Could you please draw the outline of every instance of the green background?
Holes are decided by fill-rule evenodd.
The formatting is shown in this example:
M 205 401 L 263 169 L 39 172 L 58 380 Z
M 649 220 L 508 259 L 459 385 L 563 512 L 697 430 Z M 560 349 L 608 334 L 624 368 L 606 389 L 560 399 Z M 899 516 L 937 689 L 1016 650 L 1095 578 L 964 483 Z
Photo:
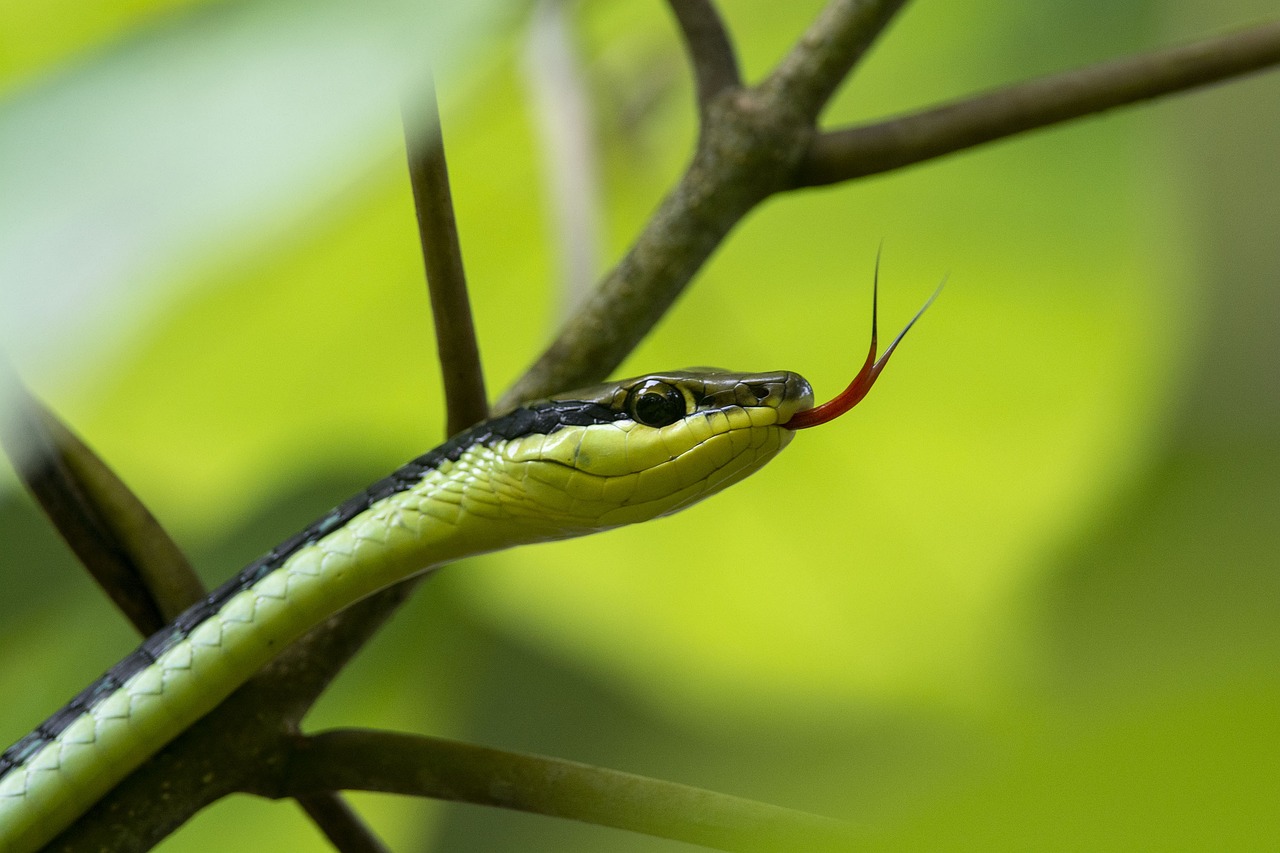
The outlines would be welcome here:
M 1280 572 L 1280 395 L 1277 391 L 1280 82 L 1264 77 L 1016 139 L 860 183 L 771 199 L 740 226 L 620 375 L 697 364 L 801 371 L 829 398 L 862 360 L 875 252 L 883 240 L 880 317 L 886 332 L 901 325 L 945 274 L 950 282 L 865 405 L 841 423 L 801 435 L 773 466 L 725 495 L 674 518 L 593 538 L 470 560 L 433 578 L 320 702 L 311 724 L 395 727 L 585 761 L 853 819 L 884 849 L 1271 849 L 1280 844 Z M 350 10 L 320 5 L 17 1 L 0 6 L 0 151 L 26 182 L 0 200 L 0 229 L 72 221 L 49 238 L 49 266 L 75 294 L 74 323 L 14 274 L 0 284 L 0 331 L 25 377 L 138 492 L 214 584 L 351 492 L 442 439 L 441 399 L 393 92 L 376 90 L 380 76 L 414 68 L 368 47 L 450 34 L 437 62 L 455 200 L 491 391 L 507 386 L 547 342 L 567 298 L 524 56 L 529 7 L 495 2 L 475 17 L 447 7 L 409 25 L 391 0 L 359 14 L 372 35 L 352 49 Z M 1264 2 L 912 4 L 823 118 L 828 127 L 890 114 L 1007 82 L 1230 29 L 1263 15 Z M 664 4 L 632 1 L 569 4 L 599 149 L 600 263 L 615 260 L 682 169 L 695 133 L 688 72 Z M 14 740 L 132 647 L 133 640 L 6 473 L 0 496 L 0 742 Z M 396 850 L 680 850 L 685 846 L 550 819 L 382 797 L 355 798 Z M 208 809 L 163 849 L 326 849 L 294 806 L 236 798 Z M 822 4 L 723 2 L 749 80 L 768 71 Z M 235 108 L 261 82 L 324 66 L 335 91 L 302 74 L 296 115 Z M 166 180 L 167 160 L 140 156 L 135 139 L 248 152 Z M 96 243 L 130 247 L 113 278 L 96 264 L 80 279 L 60 272 Z M 201 62 L 214 69 L 208 89 L 184 88 L 171 115 L 162 87 Z M 97 137 L 69 137 L 56 118 L 92 102 Z M 188 117 L 222 109 L 244 123 L 211 130 Z M 83 198 L 117 199 L 119 207 L 79 215 Z

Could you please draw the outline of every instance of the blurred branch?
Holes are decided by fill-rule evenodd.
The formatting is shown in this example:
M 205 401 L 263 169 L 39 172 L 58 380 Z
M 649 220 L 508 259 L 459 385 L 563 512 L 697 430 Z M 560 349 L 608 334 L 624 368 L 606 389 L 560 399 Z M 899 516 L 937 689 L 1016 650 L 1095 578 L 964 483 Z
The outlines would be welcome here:
M 390 849 L 383 844 L 361 821 L 346 802 L 337 794 L 325 792 L 317 795 L 302 795 L 295 797 L 308 816 L 322 831 L 335 849 L 343 853 L 390 853 Z
M 528 27 L 523 63 L 532 105 L 552 221 L 552 240 L 559 262 L 560 317 L 578 305 L 594 285 L 601 266 L 599 155 L 586 70 L 573 30 L 572 13 L 566 0 L 541 0 L 533 8 Z
M 754 851 L 847 849 L 854 839 L 852 829 L 844 823 L 780 807 L 668 782 L 553 758 L 501 751 L 435 738 L 356 730 L 337 730 L 299 739 L 282 794 L 303 797 L 311 790 L 352 789 L 419 796 L 513 809 L 618 828 L 725 850 Z
M 1188 90 L 1280 64 L 1280 20 L 1228 35 L 1033 80 L 910 115 L 865 126 L 827 132 L 818 136 L 796 175 L 795 187 L 818 186 L 891 170 L 1006 137 L 1120 106 Z
M 143 637 L 161 628 L 204 594 L 204 587 L 177 545 L 129 488 L 47 408 L 35 398 L 15 376 L 7 379 L 15 398 L 17 417 L 12 421 L 4 420 L 0 440 L 26 487 L 85 568 Z
M 402 109 L 410 180 L 416 207 L 420 238 L 428 282 L 447 407 L 447 434 L 451 436 L 487 417 L 488 405 L 480 357 L 467 290 L 461 250 L 452 200 L 434 82 L 429 80 L 421 88 L 422 104 L 404 104 Z
M 741 87 L 741 77 L 733 44 L 722 20 L 712 0 L 667 0 L 680 29 L 694 74 L 700 112 L 706 114 L 712 100 L 726 90 Z

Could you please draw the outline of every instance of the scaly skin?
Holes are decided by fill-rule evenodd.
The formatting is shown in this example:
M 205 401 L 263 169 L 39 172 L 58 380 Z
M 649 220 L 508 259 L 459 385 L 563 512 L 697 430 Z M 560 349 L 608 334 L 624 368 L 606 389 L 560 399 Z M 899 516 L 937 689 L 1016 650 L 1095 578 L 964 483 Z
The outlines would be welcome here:
M 808 383 L 793 373 L 733 374 L 714 372 L 681 372 L 629 380 L 556 397 L 554 401 L 479 425 L 371 488 L 364 503 L 359 495 L 238 576 L 149 641 L 152 654 L 134 653 L 95 686 L 71 712 L 61 712 L 8 751 L 0 762 L 0 852 L 35 853 L 146 759 L 212 709 L 296 638 L 329 615 L 388 585 L 458 558 L 524 544 L 580 535 L 673 513 L 759 470 L 794 434 L 780 425 L 813 403 Z M 670 425 L 647 426 L 628 415 L 629 396 L 639 384 L 657 379 L 682 396 L 687 411 Z

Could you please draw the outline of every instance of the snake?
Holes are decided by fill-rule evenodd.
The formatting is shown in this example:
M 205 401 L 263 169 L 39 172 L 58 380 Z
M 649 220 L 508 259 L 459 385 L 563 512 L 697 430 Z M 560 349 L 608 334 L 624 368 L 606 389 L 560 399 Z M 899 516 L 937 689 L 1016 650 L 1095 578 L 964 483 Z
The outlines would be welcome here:
M 0 852 L 33 853 L 45 846 L 142 763 L 210 711 L 297 638 L 332 614 L 390 585 L 460 559 L 521 545 L 574 537 L 665 516 L 692 505 L 759 470 L 788 444 L 796 431 L 830 421 L 857 405 L 871 388 L 899 342 L 937 295 L 936 291 L 878 359 L 873 299 L 871 347 L 863 366 L 843 393 L 815 408 L 810 383 L 794 372 L 740 373 L 709 369 L 654 373 L 551 396 L 481 422 L 404 465 L 270 550 L 158 631 L 0 756 Z

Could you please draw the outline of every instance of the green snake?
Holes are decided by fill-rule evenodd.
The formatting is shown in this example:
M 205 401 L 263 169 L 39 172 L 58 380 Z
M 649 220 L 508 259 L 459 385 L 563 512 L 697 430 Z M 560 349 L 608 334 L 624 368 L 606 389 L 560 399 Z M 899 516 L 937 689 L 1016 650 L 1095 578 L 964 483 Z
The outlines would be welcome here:
M 479 423 L 382 479 L 267 553 L 160 630 L 37 728 L 0 755 L 0 852 L 31 853 L 44 846 L 145 760 L 211 710 L 291 642 L 331 614 L 387 586 L 457 559 L 520 545 L 573 537 L 668 515 L 697 502 L 758 470 L 788 444 L 796 429 L 822 424 L 849 409 L 864 397 L 922 308 L 877 362 L 874 319 L 869 356 L 848 390 L 816 409 L 809 383 L 793 372 L 749 374 L 704 370 L 654 374 L 561 394 Z

